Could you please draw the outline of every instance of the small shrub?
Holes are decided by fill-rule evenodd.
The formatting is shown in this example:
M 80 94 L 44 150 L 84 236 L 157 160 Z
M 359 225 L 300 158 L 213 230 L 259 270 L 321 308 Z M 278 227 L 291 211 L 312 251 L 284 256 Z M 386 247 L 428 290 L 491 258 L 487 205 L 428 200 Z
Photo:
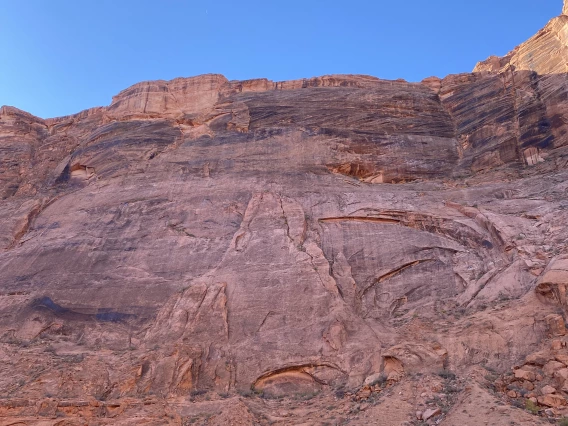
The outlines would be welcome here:
M 461 390 L 460 389 L 454 386 L 449 385 L 445 385 L 447 386 L 444 386 L 444 391 L 446 394 L 457 393 Z
M 382 387 L 386 384 L 387 380 L 388 379 L 386 374 L 382 373 L 378 378 L 371 383 L 371 386 L 373 386 L 377 385 L 381 387 Z
M 532 401 L 528 399 L 525 402 L 525 409 L 531 413 L 536 415 L 539 411 L 539 407 Z M 568 423 L 567 425 L 564 426 L 568 426 Z
M 568 418 L 564 418 L 559 421 L 558 426 L 568 426 Z
M 456 375 L 453 372 L 445 370 L 441 370 L 443 371 L 438 372 L 438 375 L 443 378 L 447 380 L 454 380 L 456 379 Z
M 318 392 L 314 392 L 312 393 L 308 393 L 300 394 L 299 396 L 301 400 L 308 401 L 318 396 Z
M 511 404 L 513 404 L 511 405 L 517 408 L 521 408 L 520 409 L 524 408 L 524 407 L 521 401 L 517 400 L 513 400 Z
M 249 390 L 243 390 L 238 392 L 240 396 L 244 397 L 245 398 L 250 398 L 253 394 L 253 392 Z

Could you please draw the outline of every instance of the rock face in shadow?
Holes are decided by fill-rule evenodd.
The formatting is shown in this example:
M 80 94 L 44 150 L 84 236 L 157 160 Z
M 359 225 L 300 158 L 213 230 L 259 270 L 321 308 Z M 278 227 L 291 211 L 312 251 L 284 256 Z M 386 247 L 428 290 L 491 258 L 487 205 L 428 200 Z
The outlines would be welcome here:
M 554 354 L 564 354 L 568 228 L 568 97 L 566 15 L 562 15 L 504 58 L 491 58 L 469 73 L 411 83 L 354 75 L 337 75 L 283 82 L 265 80 L 230 81 L 218 75 L 139 83 L 114 96 L 111 106 L 94 108 L 72 116 L 43 120 L 9 106 L 0 109 L 0 397 L 0 415 L 14 424 L 32 424 L 38 416 L 51 426 L 64 416 L 72 424 L 156 424 L 228 424 L 236 415 L 245 424 L 317 424 L 333 414 L 356 424 L 399 424 L 403 421 L 427 420 L 464 423 L 461 407 L 474 394 L 490 402 L 482 368 L 496 375 L 510 370 L 541 349 L 554 344 Z M 536 389 L 533 403 L 548 407 L 554 399 L 555 416 L 562 414 L 564 377 L 556 375 L 552 394 Z M 519 404 L 526 395 L 506 387 L 516 379 L 494 389 Z M 435 407 L 422 396 L 444 391 L 446 407 Z M 469 371 L 477 382 L 472 390 L 450 371 Z M 306 413 L 298 400 L 317 395 L 318 410 Z M 539 424 L 534 416 L 516 413 L 519 424 Z M 352 404 L 369 414 L 355 417 Z M 495 414 L 482 417 L 499 425 Z

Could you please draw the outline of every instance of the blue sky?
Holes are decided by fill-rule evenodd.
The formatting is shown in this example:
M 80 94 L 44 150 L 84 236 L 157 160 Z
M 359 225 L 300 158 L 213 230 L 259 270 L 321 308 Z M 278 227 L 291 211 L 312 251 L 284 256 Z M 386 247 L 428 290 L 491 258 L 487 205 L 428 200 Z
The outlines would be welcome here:
M 191 76 L 206 73 L 222 73 L 230 79 L 265 77 L 276 81 L 338 73 L 366 74 L 388 79 L 402 78 L 415 82 L 429 76 L 472 71 L 476 62 L 493 54 L 502 55 L 534 34 L 562 10 L 562 0 L 408 0 L 404 1 L 358 0 L 289 0 L 283 1 L 231 0 L 19 0 L 2 2 L 0 6 L 0 104 L 12 105 L 44 118 L 70 114 L 90 107 L 109 104 L 113 95 L 138 81 Z

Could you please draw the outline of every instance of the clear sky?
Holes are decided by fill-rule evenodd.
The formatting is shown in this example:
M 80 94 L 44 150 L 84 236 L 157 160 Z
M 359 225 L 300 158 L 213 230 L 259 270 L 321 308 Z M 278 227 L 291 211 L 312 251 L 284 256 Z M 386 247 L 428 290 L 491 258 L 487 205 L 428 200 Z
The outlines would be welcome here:
M 220 73 L 231 79 L 268 78 L 276 81 L 338 73 L 366 74 L 388 79 L 404 78 L 409 81 L 418 81 L 429 76 L 471 71 L 477 62 L 493 54 L 502 55 L 534 34 L 562 10 L 562 0 L 326 0 L 18 0 L 0 0 L 0 104 L 12 105 L 44 118 L 70 114 L 90 107 L 109 104 L 113 95 L 138 81 L 191 76 L 206 73 Z

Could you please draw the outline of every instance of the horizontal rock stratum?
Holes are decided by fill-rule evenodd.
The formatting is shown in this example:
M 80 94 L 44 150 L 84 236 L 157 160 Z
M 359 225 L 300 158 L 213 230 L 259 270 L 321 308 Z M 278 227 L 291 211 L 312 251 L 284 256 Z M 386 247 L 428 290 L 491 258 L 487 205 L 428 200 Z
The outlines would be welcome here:
M 44 425 L 341 424 L 386 426 L 440 421 L 441 425 L 539 425 L 568 414 L 568 353 L 565 323 L 568 276 L 568 17 L 565 3 L 564 14 L 551 20 L 537 35 L 502 58 L 492 57 L 477 65 L 474 72 L 410 83 L 357 75 L 335 75 L 284 82 L 266 80 L 230 81 L 218 74 L 136 84 L 115 96 L 110 106 L 90 109 L 72 116 L 44 120 L 7 105 L 0 112 L 0 424 Z

